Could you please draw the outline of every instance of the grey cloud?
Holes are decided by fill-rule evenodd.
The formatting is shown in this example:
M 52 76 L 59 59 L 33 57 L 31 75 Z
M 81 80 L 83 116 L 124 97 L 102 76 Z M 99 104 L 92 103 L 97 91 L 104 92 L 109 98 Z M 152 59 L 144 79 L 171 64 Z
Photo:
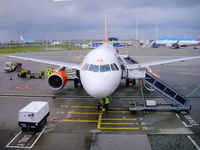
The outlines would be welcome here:
M 50 33 L 53 39 L 54 38 L 66 40 L 66 35 L 73 39 L 80 38 L 78 39 L 91 38 L 103 38 L 104 18 L 104 12 L 107 11 L 109 18 L 109 27 L 110 35 L 115 35 L 121 38 L 134 38 L 135 26 L 135 20 L 138 19 L 138 28 L 141 39 L 150 38 L 154 38 L 155 26 L 158 23 L 161 37 L 163 33 L 167 33 L 170 25 L 174 31 L 174 36 L 180 36 L 182 31 L 188 32 L 187 36 L 195 36 L 199 34 L 200 28 L 200 18 L 199 16 L 200 4 L 199 0 L 155 0 L 116 0 L 112 1 L 108 0 L 74 0 L 71 2 L 62 2 L 56 3 L 50 0 L 0 0 L 0 39 L 3 39 L 5 35 L 8 39 L 18 39 L 20 33 L 21 34 L 38 39 L 46 38 Z

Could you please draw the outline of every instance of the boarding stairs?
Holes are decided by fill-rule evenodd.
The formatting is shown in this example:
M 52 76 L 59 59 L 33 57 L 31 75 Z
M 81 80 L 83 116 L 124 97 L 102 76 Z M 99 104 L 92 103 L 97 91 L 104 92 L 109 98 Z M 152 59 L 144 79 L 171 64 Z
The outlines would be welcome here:
M 142 104 L 134 103 L 130 103 L 130 107 L 128 108 L 132 111 L 145 110 L 174 110 L 178 111 L 183 110 L 190 110 L 191 108 L 191 103 L 187 97 L 183 95 L 179 92 L 173 88 L 168 85 L 157 77 L 148 72 L 146 68 L 132 69 L 128 69 L 132 67 L 130 66 L 139 63 L 132 58 L 127 55 L 120 55 L 121 59 L 123 59 L 122 64 L 122 66 L 123 64 L 125 69 L 123 71 L 123 78 L 127 79 L 128 78 L 132 79 L 136 79 L 140 82 L 141 81 L 148 87 L 153 90 L 161 96 L 171 104 L 159 105 L 157 105 L 147 106 L 145 101 L 144 98 L 143 88 L 141 87 L 140 86 L 143 102 Z M 133 77 L 136 76 L 135 78 Z
M 145 84 L 152 88 L 160 95 L 170 102 L 171 102 L 172 106 L 167 109 L 178 110 L 187 110 L 191 109 L 191 104 L 187 97 L 183 95 L 179 92 L 173 88 L 168 85 L 164 82 L 150 73 L 148 72 L 147 71 L 145 81 L 144 79 Z

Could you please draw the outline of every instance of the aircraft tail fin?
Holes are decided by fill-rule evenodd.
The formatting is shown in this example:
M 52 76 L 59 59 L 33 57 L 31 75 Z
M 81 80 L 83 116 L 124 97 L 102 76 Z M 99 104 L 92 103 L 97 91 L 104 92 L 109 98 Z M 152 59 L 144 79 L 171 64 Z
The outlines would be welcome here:
M 24 41 L 23 37 L 21 36 L 20 35 L 20 40 L 23 41 Z
M 105 39 L 104 43 L 107 44 L 108 42 L 108 17 L 106 13 L 105 16 Z

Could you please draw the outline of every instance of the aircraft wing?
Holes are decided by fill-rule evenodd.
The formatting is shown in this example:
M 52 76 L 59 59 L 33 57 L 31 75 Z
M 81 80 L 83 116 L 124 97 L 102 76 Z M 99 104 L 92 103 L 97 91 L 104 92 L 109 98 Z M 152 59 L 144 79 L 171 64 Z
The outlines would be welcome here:
M 177 62 L 181 62 L 187 60 L 195 59 L 200 58 L 200 56 L 195 56 L 191 57 L 187 57 L 183 58 L 171 59 L 165 60 L 155 61 L 143 63 L 134 64 L 133 66 L 130 66 L 130 69 L 139 68 L 145 68 L 150 66 L 159 65 L 170 63 Z
M 61 62 L 57 61 L 49 60 L 42 59 L 32 58 L 19 56 L 7 55 L 6 56 L 6 57 L 11 58 L 23 59 L 24 60 L 37 62 L 42 63 L 51 64 L 49 65 L 54 65 L 62 67 L 64 67 L 72 69 L 80 70 L 80 64 L 74 63 Z

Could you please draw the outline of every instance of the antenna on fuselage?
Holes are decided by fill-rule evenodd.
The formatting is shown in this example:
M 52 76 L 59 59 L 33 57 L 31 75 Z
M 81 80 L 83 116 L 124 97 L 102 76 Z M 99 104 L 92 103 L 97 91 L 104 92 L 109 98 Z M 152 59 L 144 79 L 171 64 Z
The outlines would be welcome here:
M 107 44 L 108 42 L 108 17 L 106 11 L 105 14 L 105 39 L 104 43 Z

